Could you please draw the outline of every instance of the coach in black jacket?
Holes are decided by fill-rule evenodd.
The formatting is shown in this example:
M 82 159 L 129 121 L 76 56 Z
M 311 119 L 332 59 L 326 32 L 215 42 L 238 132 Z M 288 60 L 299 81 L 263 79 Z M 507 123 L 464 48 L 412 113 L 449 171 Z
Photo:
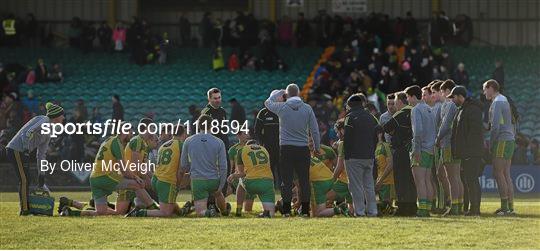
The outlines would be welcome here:
M 279 169 L 279 158 L 280 160 L 279 151 L 279 117 L 274 113 L 270 111 L 265 107 L 259 111 L 255 120 L 254 127 L 254 136 L 257 141 L 268 150 L 270 157 L 270 162 L 275 184 L 278 185 L 280 184 Z
M 362 94 L 354 94 L 348 99 L 347 104 L 349 110 L 345 118 L 345 131 L 343 139 L 345 166 L 349 180 L 349 191 L 351 192 L 356 216 L 368 216 L 373 217 L 378 215 L 374 185 L 373 169 L 374 163 L 374 155 L 377 139 L 376 130 L 380 130 L 377 119 L 366 110 L 364 108 L 367 103 L 367 98 Z
M 447 98 L 452 98 L 453 102 L 459 107 L 453 122 L 452 131 L 451 145 L 453 157 L 461 160 L 462 174 L 462 178 L 464 185 L 464 210 L 468 216 L 480 216 L 481 190 L 478 178 L 480 177 L 483 171 L 484 165 L 482 158 L 483 154 L 483 135 L 482 112 L 482 107 L 480 103 L 467 96 L 466 88 L 460 86 L 455 86 Z

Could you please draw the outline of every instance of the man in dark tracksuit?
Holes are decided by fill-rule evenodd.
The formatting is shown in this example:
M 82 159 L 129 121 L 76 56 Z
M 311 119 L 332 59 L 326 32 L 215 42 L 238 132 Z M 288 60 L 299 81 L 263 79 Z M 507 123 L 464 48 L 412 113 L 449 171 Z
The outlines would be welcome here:
M 482 105 L 477 101 L 467 96 L 466 88 L 460 86 L 455 86 L 447 98 L 452 98 L 453 102 L 459 107 L 453 121 L 451 143 L 453 158 L 461 159 L 462 177 L 464 188 L 464 210 L 467 216 L 480 216 L 481 191 L 480 183 L 478 179 L 481 175 L 484 168 L 484 164 L 482 159 L 483 153 L 483 135 L 482 112 Z
M 411 119 L 411 106 L 407 105 L 406 97 L 405 93 L 397 93 L 395 103 L 397 111 L 398 110 L 388 122 L 383 125 L 384 131 L 392 136 L 391 146 L 393 151 L 392 151 L 394 167 L 393 169 L 397 199 L 397 203 L 398 209 L 396 213 L 397 216 L 415 216 L 417 209 L 417 194 L 411 168 L 409 152 L 411 145 L 412 134 Z
M 213 120 L 217 120 L 220 126 L 223 120 L 227 120 L 227 115 L 225 109 L 221 107 L 221 103 L 222 99 L 220 90 L 217 88 L 212 88 L 208 90 L 207 95 L 209 103 L 206 106 L 201 112 L 201 116 L 203 114 L 209 115 Z M 221 127 L 219 133 L 212 135 L 217 137 L 223 141 L 226 149 L 229 149 L 229 142 L 228 135 L 221 133 Z M 231 170 L 230 162 L 227 155 L 227 178 L 230 174 Z M 228 186 L 224 185 L 222 191 L 225 196 Z M 210 125 L 208 125 L 208 130 L 210 130 Z M 212 197 L 209 201 L 213 201 Z
M 357 217 L 363 216 L 376 217 L 378 213 L 374 185 L 373 169 L 375 156 L 374 155 L 377 142 L 377 135 L 376 131 L 380 129 L 377 119 L 364 109 L 365 104 L 367 104 L 367 98 L 362 94 L 354 94 L 348 99 L 347 104 L 349 110 L 345 118 L 345 130 L 343 140 L 343 144 L 345 163 L 345 167 L 349 180 L 349 190 L 352 196 L 354 208 L 354 212 Z
M 254 136 L 257 141 L 263 146 L 267 149 L 270 155 L 270 162 L 275 184 L 279 185 L 281 181 L 280 179 L 279 170 L 279 117 L 274 113 L 270 111 L 266 108 L 262 108 L 258 113 L 254 125 Z

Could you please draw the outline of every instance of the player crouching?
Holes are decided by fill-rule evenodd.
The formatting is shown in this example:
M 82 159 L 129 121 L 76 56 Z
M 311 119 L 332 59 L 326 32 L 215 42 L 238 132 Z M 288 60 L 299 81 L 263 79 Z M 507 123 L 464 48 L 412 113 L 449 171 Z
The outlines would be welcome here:
M 232 174 L 228 177 L 228 182 L 231 183 L 236 179 L 240 179 L 238 190 L 244 189 L 246 193 L 254 196 L 258 196 L 262 204 L 264 212 L 258 216 L 261 217 L 273 217 L 275 212 L 275 193 L 273 183 L 273 176 L 271 170 L 269 154 L 267 150 L 262 146 L 258 145 L 254 140 L 249 140 L 246 145 L 238 149 L 236 160 L 236 172 Z M 236 203 L 242 203 L 241 198 L 236 197 L 239 201 Z
M 120 168 L 121 175 L 112 168 L 104 166 L 107 162 L 114 166 L 118 166 L 119 162 L 123 161 L 123 145 L 127 143 L 131 136 L 131 132 L 127 134 L 120 134 L 115 136 L 111 136 L 105 141 L 101 145 L 95 160 L 95 167 L 90 177 L 90 183 L 92 195 L 95 206 L 95 210 L 82 210 L 86 204 L 84 203 L 63 197 L 60 199 L 59 212 L 61 216 L 88 216 L 117 215 L 124 214 L 126 211 L 119 211 L 118 207 L 115 209 L 110 208 L 108 205 L 107 197 L 115 191 L 124 190 L 134 191 L 137 197 L 147 206 L 153 205 L 155 203 L 151 198 L 144 188 L 144 181 L 132 173 L 124 170 Z M 80 210 L 73 210 L 69 207 L 74 207 Z
M 348 214 L 348 210 L 343 211 L 340 207 L 335 205 L 331 208 L 327 208 L 327 195 L 332 189 L 334 183 L 333 177 L 333 173 L 319 158 L 315 156 L 314 150 L 313 143 L 310 136 L 309 147 L 311 151 L 311 155 L 309 175 L 312 191 L 312 204 L 315 203 L 315 206 L 312 206 L 312 215 L 315 217 L 331 217 L 337 214 Z
M 190 204 L 180 209 L 176 201 L 177 194 L 180 189 L 181 178 L 184 174 L 181 174 L 180 163 L 181 154 L 183 143 L 186 137 L 185 128 L 181 125 L 175 129 L 175 134 L 172 139 L 166 142 L 159 148 L 158 155 L 158 161 L 156 169 L 151 181 L 153 190 L 156 191 L 159 203 L 159 209 L 150 210 L 144 209 L 138 209 L 131 212 L 125 216 L 132 217 L 130 216 L 143 217 L 171 217 L 176 215 L 183 216 L 190 213 Z

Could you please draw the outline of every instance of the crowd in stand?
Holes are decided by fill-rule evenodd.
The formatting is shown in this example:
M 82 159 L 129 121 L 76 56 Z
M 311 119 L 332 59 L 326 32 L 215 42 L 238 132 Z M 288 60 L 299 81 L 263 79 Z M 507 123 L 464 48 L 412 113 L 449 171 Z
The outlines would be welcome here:
M 413 85 L 423 86 L 435 79 L 453 79 L 456 84 L 472 89 L 466 66 L 461 62 L 454 62 L 445 45 L 452 42 L 463 44 L 468 39 L 457 35 L 467 33 L 470 25 L 466 18 L 452 22 L 443 12 L 437 13 L 429 23 L 429 36 L 421 36 L 417 22 L 410 11 L 403 17 L 390 18 L 387 14 L 371 13 L 366 17 L 356 19 L 329 14 L 322 10 L 310 21 L 303 13 L 299 13 L 295 21 L 286 15 L 276 22 L 265 20 L 258 20 L 251 14 L 239 12 L 235 18 L 224 21 L 214 18 L 211 12 L 205 13 L 199 25 L 198 34 L 200 46 L 213 48 L 212 66 L 214 70 L 226 69 L 230 71 L 245 70 L 287 70 L 288 66 L 277 54 L 276 45 L 297 47 L 337 45 L 339 49 L 324 63 L 319 66 L 315 75 L 313 88 L 308 101 L 314 108 L 321 130 L 322 142 L 329 143 L 337 138 L 332 126 L 337 119 L 344 116 L 344 102 L 352 93 L 363 92 L 370 100 L 369 108 L 378 115 L 385 111 L 386 95 Z M 183 14 L 179 19 L 178 26 L 180 36 L 177 41 L 170 41 L 167 34 L 153 34 L 146 20 L 134 16 L 129 25 L 119 22 L 112 28 L 105 22 L 96 23 L 82 20 L 76 17 L 72 19 L 67 35 L 71 47 L 80 49 L 85 52 L 99 51 L 112 52 L 129 51 L 133 62 L 141 65 L 152 62 L 165 63 L 170 43 L 182 46 L 193 46 L 197 43 L 189 21 Z M 28 67 L 18 64 L 0 64 L 0 85 L 3 95 L 0 111 L 4 114 L 5 123 L 0 123 L 0 130 L 12 127 L 16 128 L 36 114 L 43 114 L 44 105 L 30 92 L 23 99 L 17 89 L 21 83 L 62 82 L 64 77 L 60 64 L 55 62 L 48 68 L 43 59 L 38 59 L 36 67 Z M 7 46 L 27 46 L 50 45 L 52 33 L 49 25 L 40 23 L 32 13 L 23 18 L 17 18 L 10 14 L 3 19 L 0 44 Z M 538 140 L 529 140 L 524 134 L 518 142 L 514 163 L 532 163 L 539 160 L 528 153 L 537 150 Z M 497 61 L 492 77 L 502 86 L 504 82 L 504 72 L 501 61 Z M 234 48 L 231 54 L 224 56 L 222 50 L 225 46 Z M 253 47 L 261 48 L 259 56 L 252 52 Z M 12 26 L 16 33 L 5 32 Z

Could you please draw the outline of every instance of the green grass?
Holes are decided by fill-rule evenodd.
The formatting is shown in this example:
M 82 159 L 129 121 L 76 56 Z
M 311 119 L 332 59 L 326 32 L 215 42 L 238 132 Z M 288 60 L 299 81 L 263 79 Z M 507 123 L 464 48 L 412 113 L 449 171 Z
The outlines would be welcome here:
M 493 196 L 484 199 L 481 210 L 486 213 L 481 218 L 449 217 L 444 218 L 432 217 L 427 219 L 390 217 L 382 218 L 350 218 L 336 217 L 329 219 L 308 219 L 294 218 L 256 219 L 253 214 L 243 218 L 225 217 L 211 219 L 201 218 L 176 218 L 172 219 L 108 217 L 78 218 L 42 217 L 36 216 L 18 217 L 18 198 L 16 193 L 0 193 L 0 249 L 540 249 L 540 201 L 537 197 L 520 199 L 514 202 L 518 217 L 497 217 L 490 215 L 499 205 L 497 198 Z M 75 193 L 63 193 L 73 198 L 86 201 L 90 196 L 86 191 Z M 177 199 L 181 202 L 190 196 L 184 193 Z M 53 193 L 57 199 L 61 193 Z

